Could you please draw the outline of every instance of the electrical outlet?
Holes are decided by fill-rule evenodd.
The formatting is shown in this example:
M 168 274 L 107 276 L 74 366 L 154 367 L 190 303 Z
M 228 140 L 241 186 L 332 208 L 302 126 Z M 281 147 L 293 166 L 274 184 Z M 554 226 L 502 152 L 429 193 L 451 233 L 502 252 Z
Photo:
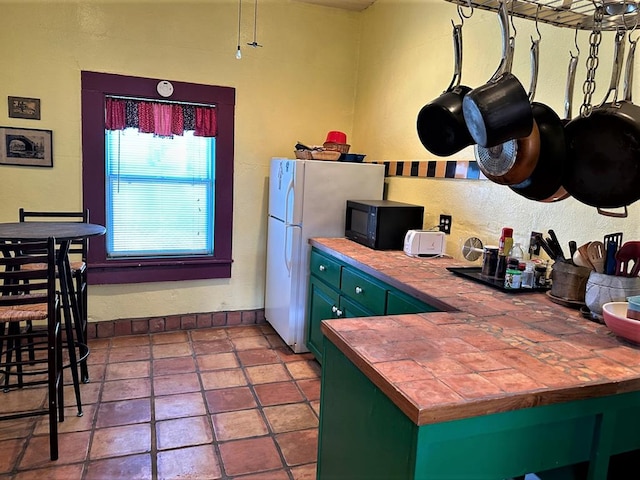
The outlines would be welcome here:
M 451 233 L 452 216 L 448 215 L 440 215 L 439 224 L 439 230 L 447 235 Z
M 539 255 L 540 253 L 540 249 L 541 247 L 537 240 L 537 237 L 542 236 L 542 234 L 538 232 L 532 231 L 530 235 L 529 250 L 528 249 L 530 256 L 535 255 Z

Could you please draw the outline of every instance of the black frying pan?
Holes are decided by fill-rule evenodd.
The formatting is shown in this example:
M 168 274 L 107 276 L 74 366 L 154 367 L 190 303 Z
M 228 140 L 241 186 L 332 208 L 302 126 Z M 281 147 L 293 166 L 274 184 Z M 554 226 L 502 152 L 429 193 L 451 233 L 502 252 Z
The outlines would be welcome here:
M 631 88 L 635 50 L 635 42 L 632 42 L 625 77 L 625 100 L 617 102 L 617 87 L 620 76 L 624 53 L 624 44 L 625 32 L 619 32 L 616 36 L 616 44 L 611 84 L 604 102 L 593 110 L 589 116 L 582 115 L 567 124 L 566 133 L 568 150 L 566 171 L 563 182 L 564 187 L 574 197 L 581 202 L 598 208 L 598 212 L 605 215 L 619 217 L 627 217 L 626 206 L 640 199 L 640 108 L 631 102 Z M 623 206 L 626 211 L 622 214 L 601 210 L 605 208 L 619 208 Z M 612 91 L 616 93 L 611 103 L 605 103 Z
M 462 64 L 462 25 L 453 24 L 454 53 L 455 61 L 453 77 L 449 86 L 444 93 L 421 109 L 417 118 L 417 132 L 421 142 L 428 151 L 439 156 L 449 156 L 472 144 L 473 140 L 469 133 L 462 112 L 462 104 L 463 98 L 472 88 L 460 85 Z

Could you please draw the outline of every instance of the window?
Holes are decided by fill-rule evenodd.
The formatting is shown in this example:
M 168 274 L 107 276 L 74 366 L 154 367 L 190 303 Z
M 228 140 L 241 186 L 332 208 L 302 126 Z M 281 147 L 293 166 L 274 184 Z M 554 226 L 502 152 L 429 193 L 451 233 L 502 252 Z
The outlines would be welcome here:
M 162 136 L 142 132 L 135 128 L 105 129 L 105 106 L 113 99 L 131 99 L 159 104 L 168 102 L 155 92 L 159 80 L 82 71 L 83 183 L 84 206 L 90 210 L 91 221 L 107 226 L 107 235 L 91 239 L 89 254 L 90 283 L 125 283 L 231 277 L 232 188 L 233 172 L 233 128 L 235 92 L 232 88 L 173 82 L 175 92 L 168 101 L 175 106 L 198 104 L 214 108 L 217 120 L 217 136 L 197 136 L 185 127 L 184 134 Z

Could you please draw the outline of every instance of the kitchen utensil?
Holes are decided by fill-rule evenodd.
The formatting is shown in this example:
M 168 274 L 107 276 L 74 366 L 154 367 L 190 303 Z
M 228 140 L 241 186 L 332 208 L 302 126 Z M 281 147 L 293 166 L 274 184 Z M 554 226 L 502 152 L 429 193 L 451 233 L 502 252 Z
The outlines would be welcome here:
M 530 176 L 518 184 L 510 185 L 511 190 L 524 197 L 534 201 L 551 202 L 566 198 L 565 192 L 562 186 L 562 182 L 566 153 L 566 146 L 563 122 L 553 110 L 545 104 L 533 101 L 535 93 L 535 87 L 530 92 L 531 105 L 534 118 L 534 124 L 538 127 L 539 152 L 536 164 Z M 533 65 L 535 61 L 535 76 L 537 77 L 538 64 L 537 66 L 538 52 L 534 53 L 532 44 L 532 77 L 534 76 Z M 569 79 L 575 79 L 575 62 L 571 62 L 570 67 Z M 566 93 L 569 95 L 569 86 Z
M 541 246 L 541 247 L 547 254 L 551 259 L 555 259 L 556 257 L 556 253 L 548 244 L 541 234 L 540 234 L 536 236 L 536 243 Z
M 511 72 L 510 64 L 513 57 L 513 52 L 509 45 L 509 30 L 506 0 L 502 0 L 498 12 L 498 16 L 502 32 L 502 57 L 499 67 L 487 83 L 470 91 L 463 99 L 463 115 L 469 132 L 476 144 L 489 148 L 497 146 L 509 140 L 528 136 L 533 128 L 533 115 L 527 93 L 519 81 Z
M 599 241 L 594 241 L 589 244 L 587 251 L 590 263 L 593 265 L 594 270 L 598 273 L 603 273 L 604 271 L 605 253 L 603 243 Z
M 616 275 L 616 260 L 615 256 L 617 251 L 618 245 L 616 241 L 607 241 L 605 248 L 605 273 L 608 275 Z
M 566 261 L 563 250 L 553 229 L 548 229 L 548 233 L 550 237 L 550 242 L 548 239 L 547 241 L 550 245 L 552 249 L 556 252 L 556 259 L 561 259 L 562 261 Z
M 450 84 L 444 93 L 421 109 L 417 118 L 417 132 L 421 142 L 428 151 L 439 156 L 449 156 L 474 143 L 467 128 L 462 112 L 462 104 L 463 98 L 472 88 L 460 85 L 462 68 L 462 24 L 457 25 L 453 24 L 454 57 L 455 62 L 453 77 Z
M 575 264 L 578 266 L 582 266 L 594 269 L 594 268 L 589 259 L 588 249 L 590 242 L 588 242 L 578 247 L 577 255 L 573 258 Z
M 640 161 L 640 107 L 634 105 L 631 100 L 631 88 L 635 50 L 635 42 L 632 42 L 625 74 L 625 99 L 619 103 L 617 99 L 617 87 L 623 62 L 625 31 L 616 33 L 614 64 L 610 87 L 604 101 L 588 115 L 582 115 L 568 123 L 566 127 L 567 149 L 567 166 L 562 184 L 570 194 L 581 202 L 598 208 L 598 212 L 605 215 L 619 217 L 627 217 L 627 206 L 640 198 Z M 617 208 L 624 207 L 624 214 L 601 210 L 605 208 Z M 614 93 L 613 101 L 605 104 L 611 93 Z
M 635 277 L 640 273 L 640 241 L 630 241 L 623 244 L 615 254 L 616 262 L 616 275 Z
M 617 246 L 622 246 L 623 234 L 622 232 L 618 232 L 616 233 L 608 234 L 604 235 L 603 242 L 605 249 L 610 241 L 612 241 L 616 242 Z
M 487 148 L 476 144 L 475 153 L 478 167 L 489 180 L 502 185 L 513 185 L 525 181 L 533 172 L 537 164 L 540 152 L 540 131 L 534 119 L 532 133 L 522 138 L 512 139 L 494 147 Z M 539 40 L 532 40 L 531 53 L 531 82 L 528 96 L 530 101 L 534 99 L 537 83 L 539 46 Z
M 622 231 L 617 233 L 607 234 L 604 235 L 603 241 L 605 253 L 605 273 L 611 271 L 610 275 L 615 275 L 615 258 L 610 265 L 610 253 L 609 242 L 615 242 L 615 249 L 613 252 L 614 256 L 617 249 L 617 247 L 622 245 L 623 235 Z
M 570 256 L 570 257 L 573 262 L 573 258 L 577 250 L 577 244 L 575 241 L 571 240 L 568 244 L 569 244 Z

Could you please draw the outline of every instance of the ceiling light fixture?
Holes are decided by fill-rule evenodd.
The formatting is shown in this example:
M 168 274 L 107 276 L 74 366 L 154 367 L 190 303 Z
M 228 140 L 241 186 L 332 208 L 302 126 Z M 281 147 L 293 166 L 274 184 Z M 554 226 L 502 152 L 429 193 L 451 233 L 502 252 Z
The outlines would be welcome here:
M 248 45 L 255 48 L 256 47 L 261 47 L 264 45 L 259 44 L 256 39 L 257 35 L 257 0 L 255 0 L 254 3 L 254 29 L 253 42 L 247 43 L 247 45 Z
M 241 21 L 241 17 L 242 11 L 241 6 L 242 0 L 238 0 L 238 27 L 237 44 L 237 48 L 235 56 L 239 61 L 242 57 L 241 49 L 240 44 L 240 39 Z

